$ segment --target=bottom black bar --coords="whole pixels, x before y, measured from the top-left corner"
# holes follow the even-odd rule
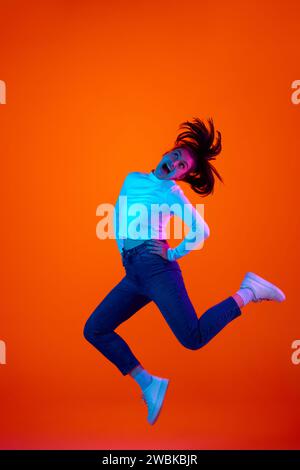
[[[0,464],[10,464],[14,465],[35,464],[41,465],[46,463],[52,465],[59,463],[80,466],[92,465],[92,468],[106,467],[109,465],[119,465],[129,468],[136,468],[145,465],[152,465],[156,466],[167,465],[175,465],[179,467],[192,468],[199,468],[203,469],[208,468],[208,464],[218,464],[220,468],[228,464],[232,465],[236,464],[244,466],[259,463],[263,465],[268,464],[273,464],[283,468],[283,464],[298,464],[300,469],[300,451],[296,450],[180,450],[0,450]]]

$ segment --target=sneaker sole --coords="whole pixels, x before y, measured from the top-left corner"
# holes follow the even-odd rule
[[[270,288],[272,290],[278,294],[281,299],[273,299],[280,302],[281,302],[285,300],[286,298],[285,294],[276,286],[270,282],[265,280],[265,279],[252,272],[248,272],[247,275],[248,278],[252,279],[265,286]]]
[[[161,412],[166,394],[167,388],[168,390],[169,381],[170,380],[166,379],[165,380],[161,382],[158,394],[157,405],[156,410],[157,408],[157,411],[154,418],[149,421],[149,422],[152,426],[157,420]]]

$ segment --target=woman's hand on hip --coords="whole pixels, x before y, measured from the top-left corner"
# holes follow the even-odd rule
[[[164,259],[168,260],[167,253],[167,252],[169,248],[168,244],[158,239],[150,239],[152,240],[147,240],[146,245],[147,243],[147,248],[150,253],[157,254],[164,258]]]

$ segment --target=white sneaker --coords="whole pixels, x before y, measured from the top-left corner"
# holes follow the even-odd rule
[[[284,301],[286,298],[285,294],[275,285],[252,272],[247,272],[241,284],[240,288],[250,288],[254,295],[253,302],[260,302],[263,300],[272,300],[280,302]]]
[[[148,414],[147,419],[150,424],[154,424],[156,421],[161,411],[165,396],[169,382],[169,379],[159,378],[161,377],[152,376],[152,381],[150,385],[144,390],[141,397],[147,405],[148,409]]]

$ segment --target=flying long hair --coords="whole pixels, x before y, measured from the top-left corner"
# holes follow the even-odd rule
[[[221,133],[215,130],[212,118],[207,118],[208,125],[199,119],[195,117],[192,122],[186,121],[180,124],[179,128],[184,130],[176,137],[175,148],[185,147],[192,154],[195,164],[192,170],[181,180],[188,183],[192,190],[204,197],[214,192],[215,176],[223,183],[223,179],[211,163],[222,150],[221,137]]]

